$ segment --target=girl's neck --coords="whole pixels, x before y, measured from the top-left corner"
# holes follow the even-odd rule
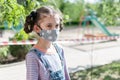
[[[35,47],[42,51],[46,53],[50,48],[52,45],[52,43],[41,39],[36,43],[38,44],[35,44],[34,48]]]

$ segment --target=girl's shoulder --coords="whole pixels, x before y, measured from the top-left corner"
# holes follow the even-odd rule
[[[33,52],[33,48],[26,54],[26,58],[37,58],[37,57],[34,51]]]

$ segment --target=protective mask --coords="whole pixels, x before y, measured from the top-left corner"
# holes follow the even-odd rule
[[[38,35],[46,40],[53,42],[57,40],[59,34],[59,30],[58,29],[52,30],[44,30],[42,29],[38,34]]]

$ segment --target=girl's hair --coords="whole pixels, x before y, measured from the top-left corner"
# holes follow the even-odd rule
[[[33,31],[33,28],[36,23],[44,17],[43,14],[53,15],[58,14],[59,14],[60,24],[60,31],[63,29],[62,18],[58,12],[51,7],[45,6],[39,8],[35,11],[33,11],[27,16],[26,17],[26,18],[24,26],[24,31],[27,33],[29,33]]]

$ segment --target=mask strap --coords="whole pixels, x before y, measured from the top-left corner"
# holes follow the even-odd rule
[[[42,30],[44,30],[40,27],[41,26],[37,24],[38,27]],[[38,33],[37,33],[41,38],[42,36],[42,35]]]
[[[37,24],[38,27],[42,30],[44,30],[40,27],[41,26]]]

